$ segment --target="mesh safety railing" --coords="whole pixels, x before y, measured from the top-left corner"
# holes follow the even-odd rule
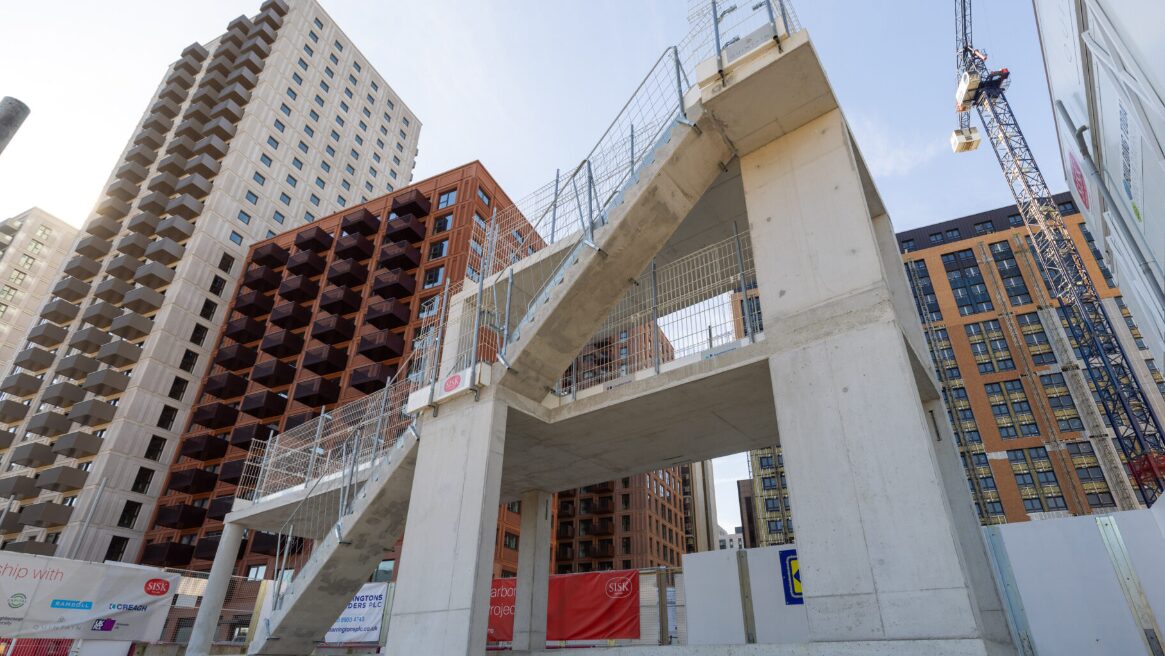
[[[217,621],[213,643],[243,645],[249,641],[254,620],[260,609],[264,582],[260,579],[251,579],[240,576],[231,576],[223,606]],[[209,573],[174,569],[168,570],[181,575],[173,603],[168,612],[159,642],[182,644],[188,643],[207,583]]]

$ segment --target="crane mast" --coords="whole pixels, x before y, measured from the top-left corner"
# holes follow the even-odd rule
[[[1045,273],[1053,294],[1060,302],[1060,312],[1077,344],[1100,403],[1128,465],[1128,469],[1148,506],[1165,492],[1165,433],[1132,369],[1078,251],[1004,93],[1010,81],[1009,69],[989,70],[986,53],[973,47],[971,0],[956,0],[956,109],[960,123],[950,139],[955,153],[975,150],[981,141],[977,128],[971,126],[970,109],[974,109],[993,148],[1029,234],[1032,247]]]

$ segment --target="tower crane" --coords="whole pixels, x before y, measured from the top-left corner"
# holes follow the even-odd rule
[[[1128,469],[1148,506],[1165,492],[1165,433],[1130,365],[1129,358],[1117,339],[1102,303],[1006,97],[1011,74],[1007,68],[992,70],[987,66],[987,54],[973,45],[971,0],[956,0],[956,109],[959,125],[950,138],[955,153],[975,150],[982,141],[977,128],[971,126],[970,110],[977,112],[987,139],[993,148],[1029,234],[1034,251],[1048,279],[1052,294],[1060,301],[1062,314],[1077,344],[1100,403],[1128,465]]]

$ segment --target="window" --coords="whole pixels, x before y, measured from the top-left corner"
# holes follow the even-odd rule
[[[291,108],[284,103],[281,103],[280,110],[286,117],[291,115]]]
[[[191,334],[190,341],[196,345],[202,345],[208,333],[208,328],[201,324],[195,324]]]
[[[20,271],[14,270],[10,273],[9,282],[18,285],[23,283],[27,277],[25,273]]]
[[[342,52],[344,48],[342,44],[338,41],[337,40],[334,44],[334,48],[335,47],[337,51],[341,51]]]
[[[772,476],[762,477],[762,489],[777,489],[776,477]]]
[[[276,119],[274,123],[275,129],[281,133],[285,131],[285,124],[280,121],[281,120]]]
[[[246,576],[248,580],[256,581],[265,579],[265,577],[267,566],[264,564],[260,564],[256,565],[252,565],[248,567]]]
[[[298,145],[298,148],[302,153],[307,154],[309,151],[309,147],[306,142],[300,141]]]
[[[285,222],[285,217],[280,211],[274,211],[273,218],[277,223],[282,224]]]
[[[516,550],[518,548],[518,544],[519,540],[518,536],[508,531],[504,533],[503,541],[503,545],[507,548]]]
[[[6,285],[0,291],[0,301],[11,302],[18,291],[14,288]]]
[[[310,137],[314,137],[315,132],[313,128],[309,125],[305,125],[303,129],[306,134]]]
[[[289,206],[291,201],[291,197],[285,192],[281,192],[279,199],[282,203]]]
[[[298,170],[302,170],[303,166],[303,162],[298,158],[293,158],[293,162],[292,163],[294,167]]]
[[[320,201],[319,197],[313,194],[309,197],[309,201],[314,205],[319,207]]]
[[[313,19],[313,23],[316,27],[321,29],[323,28],[323,24],[319,18],[318,17]]]
[[[200,311],[200,316],[205,319],[209,320],[213,320],[217,307],[217,303],[209,299],[205,299],[202,307]]]
[[[245,224],[250,224],[251,216],[243,210],[240,210],[237,215],[238,220]]]
[[[212,279],[209,289],[213,294],[221,296],[222,292],[225,288],[226,280],[216,275]]]
[[[269,136],[266,143],[274,149],[277,150],[279,146],[279,142],[273,136]]]
[[[286,95],[292,99],[294,100],[297,99],[297,94],[293,89],[289,87],[286,91]]]
[[[218,266],[219,269],[227,273],[231,272],[235,260],[233,256],[227,253],[223,253],[220,259],[220,262]]]
[[[307,62],[301,58],[298,59],[298,64],[302,70],[308,70],[309,66]]]
[[[334,157],[336,153],[335,149],[330,145],[325,146],[325,152],[326,152],[328,156]]]
[[[125,551],[128,546],[129,538],[120,536],[112,536],[104,558],[107,561],[119,561],[124,557]]]
[[[780,533],[783,531],[782,524],[782,520],[767,520],[767,526],[768,532],[773,533]]]
[[[318,43],[318,35],[313,31],[309,30],[309,34],[308,35],[310,39],[311,39],[313,43]]]
[[[308,45],[306,43],[303,47],[304,52],[309,56],[313,56],[314,54],[314,50]]]
[[[339,61],[338,57],[333,53],[329,55],[329,59],[333,64],[337,64],[338,66]]]
[[[168,394],[169,397],[175,400],[181,401],[186,391],[188,384],[188,380],[175,376]]]
[[[454,189],[440,194],[438,200],[438,209],[444,208],[456,203],[457,197],[457,193],[456,189]]]
[[[310,118],[314,121],[318,121],[319,119],[319,114],[314,110],[309,110],[309,118]]]
[[[29,269],[35,264],[36,260],[30,256],[22,254],[22,255],[19,261],[19,266],[25,269]]]
[[[448,247],[448,240],[443,240],[439,242],[433,243],[430,247],[428,255],[428,259],[432,260],[441,258],[447,255]]]
[[[980,235],[989,234],[995,232],[993,224],[991,221],[985,221],[974,224],[974,231],[976,235]]]
[[[272,163],[272,159],[266,154],[261,154],[260,160],[263,165],[270,167]]]
[[[330,87],[327,83],[326,81],[321,80],[319,84],[319,85],[322,90],[326,92],[330,91]]]
[[[132,501],[126,501],[117,523],[118,526],[124,528],[133,528],[140,512],[142,505],[140,502]]]
[[[440,285],[444,278],[444,266],[439,266],[425,271],[423,282],[423,288],[426,289]]]
[[[771,512],[780,512],[779,500],[775,498],[765,498],[766,511]]]
[[[293,175],[288,174],[285,180],[293,188],[297,186],[297,180]]]
[[[325,183],[323,179],[319,177],[315,178],[315,183],[318,188],[323,189],[325,188]]]
[[[170,406],[164,406],[159,416],[157,426],[166,430],[168,430],[172,428],[177,416],[178,409]]]

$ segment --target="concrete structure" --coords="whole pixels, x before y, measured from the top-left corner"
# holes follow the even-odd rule
[[[189,45],[167,71],[119,159],[40,316],[45,320],[30,333],[33,345],[18,353],[12,373],[38,379],[22,389],[21,401],[4,401],[0,416],[17,445],[2,454],[0,492],[17,490],[22,507],[18,522],[6,528],[6,547],[88,559],[132,560],[140,551],[142,536],[172,460],[199,380],[209,365],[210,337],[219,331],[248,245],[285,229],[378,196],[410,181],[420,126],[416,118],[323,9],[312,0],[266,0],[257,15],[231,20],[225,33],[210,42]],[[68,481],[46,484],[55,473],[68,474]],[[53,512],[24,515],[32,507]]]
[[[1165,8],[1153,0],[1033,0],[1061,151],[1064,174],[1074,198],[1124,294],[1126,302],[1140,322],[1149,351],[1160,361],[1165,358],[1165,135],[1165,48],[1155,27],[1165,21]]]
[[[757,544],[758,529],[756,525],[756,508],[753,487],[753,478],[737,480],[737,497],[739,510],[742,523],[743,543],[745,548],[755,548]]]
[[[19,350],[24,346],[43,300],[47,298],[77,234],[76,228],[39,208],[34,207],[13,217],[0,222],[0,370],[7,371]],[[0,384],[0,392],[8,393],[4,385]],[[22,380],[21,385],[27,385],[30,381]]]
[[[733,533],[729,533],[721,527],[718,527],[718,549],[723,550],[737,550],[746,548],[744,542],[744,538],[743,527],[737,526]]]
[[[29,114],[30,110],[27,106],[16,98],[4,97],[0,101],[0,152],[1,154]]]
[[[1132,509],[1141,506],[1111,431],[1105,424],[1102,405],[1094,401],[1086,366],[1075,354],[1077,345],[1058,312],[1028,241],[1029,236],[1016,207],[1010,206],[904,232],[897,236],[920,316],[925,322],[937,374],[946,391],[952,420],[980,520],[985,524]],[[1121,345],[1130,358],[1132,369],[1159,417],[1165,412],[1165,383],[1140,329],[1100,254],[1099,246],[1067,193],[1055,198]]]
[[[718,544],[718,526],[716,514],[715,480],[712,460],[690,463],[680,468],[683,497],[683,511],[684,549],[685,553],[715,550]]]
[[[448,332],[437,374],[403,390],[412,396],[388,407],[417,414],[415,423],[380,431],[369,459],[352,458],[346,478],[299,469],[283,486],[267,485],[226,519],[254,529],[281,523],[304,507],[328,507],[334,490],[361,481],[353,512],[331,518],[312,565],[297,573],[280,611],[250,645],[251,653],[302,653],[359,583],[344,570],[322,576],[375,530],[382,541],[407,533],[390,625],[388,654],[480,654],[485,642],[497,503],[523,499],[523,539],[535,547],[519,563],[515,632],[537,653],[546,611],[545,565],[550,537],[546,494],[599,481],[780,443],[797,505],[806,509],[796,529],[808,627],[806,642],[785,651],[800,654],[854,653],[1007,654],[1010,639],[943,407],[927,358],[890,222],[805,32],[786,34],[768,22],[694,69],[685,90],[678,57],[661,59],[661,73],[683,102],[663,113],[660,131],[632,160],[575,235],[534,248],[501,252],[506,265],[485,267],[491,276],[451,299]],[[745,339],[693,348],[689,355],[641,368],[601,386],[559,394],[561,377],[643,275],[672,265],[691,272],[683,302],[698,305],[756,286],[761,312]],[[278,439],[262,470],[284,477],[285,464],[325,444]],[[675,313],[679,277],[663,277],[658,297],[640,306],[658,322]],[[696,259],[735,244],[737,266],[695,268]],[[366,411],[347,418],[346,439],[356,440],[377,416]],[[574,200],[596,195],[585,186],[615,173],[604,169],[592,178],[589,159]],[[213,623],[219,609],[204,603],[199,623]],[[221,545],[216,563],[234,558],[233,545]],[[719,653],[701,648],[672,648],[682,653]],[[332,441],[339,426],[319,424]],[[740,218],[748,221],[746,236],[733,227]],[[625,134],[612,139],[626,152]]]

